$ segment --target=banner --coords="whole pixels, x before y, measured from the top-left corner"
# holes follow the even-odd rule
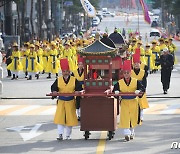
[[[96,15],[96,10],[95,9],[88,0],[80,0],[83,7],[86,12],[87,13],[89,17],[95,17]]]
[[[139,0],[143,10],[144,14],[144,19],[149,25],[151,22],[151,20],[148,12],[148,8],[145,2],[143,1],[145,0]]]

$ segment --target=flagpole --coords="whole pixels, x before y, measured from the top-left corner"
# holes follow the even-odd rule
[[[139,28],[140,30],[139,19],[139,4],[138,7],[138,32],[140,37],[140,31]]]

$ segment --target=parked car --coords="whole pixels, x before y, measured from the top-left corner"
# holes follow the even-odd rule
[[[92,27],[98,26],[100,23],[100,21],[99,16],[98,18],[97,16],[93,18],[92,21]]]
[[[156,36],[160,37],[161,35],[160,31],[157,29],[152,29],[150,32],[150,38],[152,36]]]
[[[108,12],[104,12],[103,15],[103,17],[115,17],[115,13]]]

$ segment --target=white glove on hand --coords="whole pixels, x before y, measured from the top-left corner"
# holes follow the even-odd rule
[[[119,94],[119,91],[115,91],[115,94]]]
[[[135,93],[135,94],[139,94],[140,92],[140,90],[136,90]]]

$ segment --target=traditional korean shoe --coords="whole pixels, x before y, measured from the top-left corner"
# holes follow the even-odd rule
[[[59,137],[56,139],[59,141],[63,140],[63,138],[62,134],[59,134]]]
[[[70,136],[66,136],[66,140],[71,140],[71,137]]]
[[[126,135],[125,138],[126,141],[130,141],[130,135]]]
[[[27,77],[27,80],[32,80],[32,76],[30,75],[28,79]]]
[[[13,73],[13,78],[11,80],[17,79],[16,78],[14,74]]]
[[[78,115],[78,121],[80,121],[80,117]]]
[[[133,140],[135,137],[135,133],[134,133],[130,135],[130,139]]]

